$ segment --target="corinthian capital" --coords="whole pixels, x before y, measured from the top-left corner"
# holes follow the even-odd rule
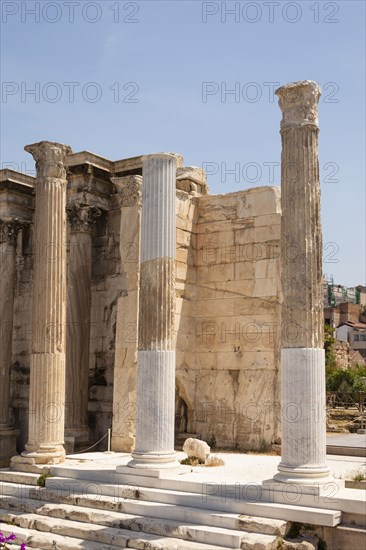
[[[277,89],[275,93],[279,98],[279,105],[283,115],[281,123],[281,130],[294,127],[300,127],[310,125],[318,127],[318,104],[321,93],[320,85],[313,81],[306,80],[285,85]]]
[[[71,231],[75,232],[80,231],[91,231],[95,222],[97,217],[101,216],[101,210],[95,206],[82,206],[76,203],[72,203],[66,206],[66,210],[69,222],[71,227]]]
[[[66,156],[72,153],[71,149],[68,145],[46,141],[42,141],[37,143],[31,144],[24,147],[25,151],[29,152],[34,158],[36,162],[37,178],[56,178],[66,180],[66,171],[65,162]]]
[[[120,206],[123,207],[141,205],[141,195],[142,177],[137,175],[129,175],[131,176],[118,177],[114,177],[110,179],[114,184],[118,193],[117,198]]]
[[[23,224],[16,218],[11,220],[0,220],[0,243],[6,242],[15,245],[17,238],[19,232]]]

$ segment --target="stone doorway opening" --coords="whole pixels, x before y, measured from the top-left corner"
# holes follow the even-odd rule
[[[188,437],[197,438],[200,436],[195,433],[194,427],[193,410],[189,402],[189,400],[183,387],[176,378],[175,395],[175,448],[181,450],[184,442]]]

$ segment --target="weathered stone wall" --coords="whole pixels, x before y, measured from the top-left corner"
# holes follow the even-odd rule
[[[350,349],[349,356],[349,361],[350,367],[353,367],[359,365],[366,366],[366,361],[359,351],[351,351]]]
[[[203,439],[215,439],[217,446],[245,449],[258,447],[276,441],[279,431],[276,403],[278,399],[277,391],[280,316],[279,259],[280,217],[279,189],[262,187],[225,195],[207,195],[191,200],[197,212],[189,217],[184,213],[181,219],[190,221],[193,232],[185,230],[185,243],[191,242],[187,255],[188,265],[178,263],[178,272],[186,276],[185,285],[178,279],[184,297],[181,302],[180,314],[177,318],[178,335],[177,348],[177,382],[179,393],[187,403],[188,414],[187,431],[196,433]],[[183,223],[178,214],[178,227]]]
[[[278,412],[278,380],[280,309],[279,268],[280,206],[279,188],[263,187],[222,195],[198,195],[196,186],[184,180],[178,184],[176,203],[177,214],[176,301],[175,328],[177,332],[176,395],[176,433],[194,433],[207,440],[214,437],[218,446],[243,449],[254,448],[276,441],[279,435]],[[135,400],[135,379],[137,340],[139,269],[138,253],[140,214],[139,201],[129,193],[120,199],[115,195],[99,193],[96,204],[102,212],[92,229],[92,251],[92,273],[88,420],[91,444],[102,437],[113,424],[112,443],[114,450],[131,450],[134,444]],[[31,225],[20,233],[18,238],[14,322],[13,354],[11,376],[13,424],[21,430],[17,450],[22,451],[27,440],[30,342],[33,328],[31,314],[32,282],[34,263]],[[87,185],[85,174],[76,174],[69,190],[69,200],[78,202],[80,189]],[[105,438],[97,449],[105,450],[107,442]]]
[[[346,369],[349,367],[350,357],[349,358],[350,349],[350,345],[346,342],[341,341],[337,341],[332,344],[331,348],[334,353],[336,364],[338,367]]]
[[[125,291],[125,282],[121,267],[119,248],[119,234],[120,214],[119,209],[104,212],[93,229],[92,240],[92,251],[84,251],[92,254],[92,293],[91,316],[88,422],[90,431],[90,440],[92,444],[102,437],[112,424],[114,354],[116,335],[116,322],[117,300]],[[30,343],[32,331],[37,329],[32,325],[31,308],[34,254],[33,256],[32,225],[19,235],[17,250],[17,264],[14,315],[13,352],[11,375],[11,400],[13,419],[13,425],[20,429],[18,441],[18,451],[22,451],[27,440],[28,422],[29,378]],[[68,402],[68,383],[66,379],[66,401],[71,408],[73,403]],[[105,438],[98,448],[102,449],[106,448],[107,441]],[[73,252],[69,250],[68,258]]]
[[[345,369],[352,367],[356,365],[365,365],[366,362],[362,355],[357,351],[351,350],[348,342],[336,340],[332,345],[331,348],[334,353],[337,367]]]
[[[91,329],[90,363],[89,380],[89,403],[88,407],[89,417],[90,440],[94,442],[102,437],[112,425],[114,364],[115,360],[115,343],[116,339],[117,305],[119,297],[124,295],[126,291],[125,279],[122,269],[119,247],[120,229],[120,212],[118,208],[107,213],[94,228],[93,243],[92,282]],[[106,449],[107,441],[105,438],[97,449]]]
[[[18,451],[22,451],[28,439],[28,412],[30,369],[31,335],[34,328],[32,324],[32,302],[34,257],[33,250],[33,227],[30,225],[21,231],[18,236],[17,247],[16,277],[15,286],[12,357],[11,374],[11,399],[12,423],[19,431],[17,445]]]
[[[195,415],[196,401],[195,378],[196,323],[197,269],[197,243],[196,226],[198,207],[198,199],[181,190],[177,194],[176,210],[177,214],[177,239],[176,262],[176,305],[175,328],[177,332],[176,349],[176,420],[175,424],[176,440],[179,433],[196,433]]]

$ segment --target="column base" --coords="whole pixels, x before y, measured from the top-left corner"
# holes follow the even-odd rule
[[[26,445],[26,450],[19,456],[14,456],[11,460],[10,469],[14,470],[38,473],[44,473],[48,472],[51,465],[59,464],[65,461],[65,448],[61,445],[49,447],[39,447],[28,445]]]
[[[282,435],[282,458],[278,468],[278,473],[273,477],[276,482],[301,485],[324,484],[334,481],[330,473],[330,469],[326,463],[326,423],[325,382],[325,353],[323,348],[281,348],[281,413]]]
[[[157,470],[164,469],[162,470],[180,468],[181,466],[177,459],[175,451],[167,452],[138,452],[136,451],[132,453],[132,460],[128,463],[128,467],[131,468],[142,469],[146,471],[151,470]]]
[[[278,473],[274,475],[273,479],[277,482],[289,484],[310,485],[323,485],[335,481],[330,472],[330,468],[326,465],[317,467],[289,467],[280,463],[278,467]]]
[[[3,468],[8,467],[13,456],[16,455],[16,441],[20,431],[14,429],[10,427],[3,427],[3,425],[0,429],[0,467]]]

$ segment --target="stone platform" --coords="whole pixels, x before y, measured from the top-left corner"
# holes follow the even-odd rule
[[[131,455],[120,453],[89,453],[81,455],[70,455],[62,465],[52,466],[44,488],[36,487],[37,475],[0,469],[0,521],[11,525],[0,524],[5,533],[12,531],[31,548],[68,550],[82,548],[97,550],[123,548],[174,550],[205,550],[232,549],[275,550],[284,540],[282,548],[294,548],[286,538],[292,522],[313,525],[313,531],[326,541],[328,550],[364,550],[366,527],[363,511],[365,507],[365,491],[344,489],[341,482],[312,493],[284,484],[279,492],[262,485],[262,480],[274,477],[280,457],[275,456],[216,453],[225,460],[225,466],[208,468],[183,466],[176,472],[170,471],[159,477],[116,472],[116,467],[126,465]],[[360,458],[329,457],[329,464],[335,476],[340,477],[361,467],[365,462]],[[178,453],[179,458],[186,455]]]
[[[341,434],[333,433],[335,434],[328,434],[327,439],[327,453],[329,454],[336,455],[366,457],[366,434],[351,433]]]

